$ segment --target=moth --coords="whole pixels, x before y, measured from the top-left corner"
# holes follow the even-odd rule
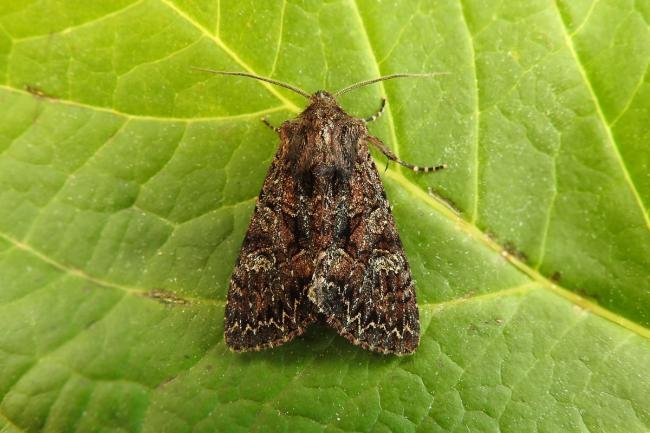
[[[292,90],[308,99],[309,105],[296,119],[286,121],[277,129],[264,119],[266,124],[279,134],[280,144],[262,187],[230,281],[225,310],[225,342],[232,351],[256,351],[281,345],[304,333],[311,323],[321,319],[353,344],[376,352],[401,355],[413,353],[418,348],[420,333],[419,315],[411,273],[379,175],[368,148],[373,145],[391,160],[417,172],[434,172],[447,166],[419,167],[402,161],[377,138],[369,134],[366,124],[380,116],[386,106],[383,98],[378,113],[364,119],[356,118],[346,113],[338,104],[336,98],[354,89],[383,80],[413,76],[429,76],[433,74],[395,74],[357,83],[333,93],[322,90],[310,94],[294,86],[272,79],[243,72],[232,72],[195,68],[222,75],[237,75],[267,82]]]

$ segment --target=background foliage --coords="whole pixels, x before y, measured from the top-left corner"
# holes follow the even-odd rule
[[[647,432],[650,428],[650,223],[649,130],[650,3],[631,0],[579,0],[293,1],[121,0],[98,2],[0,0],[0,431],[5,432],[119,431],[166,432],[246,431],[409,432]],[[258,121],[265,114],[276,124],[299,113],[306,102],[297,95],[249,80],[194,73],[189,66],[250,71],[279,78],[309,90],[336,89],[355,81],[398,71],[449,71],[436,79],[389,82],[347,95],[341,102],[352,114],[367,115],[387,95],[388,113],[371,129],[405,159],[420,164],[447,162],[450,169],[431,176],[418,176],[391,165],[383,177],[416,279],[424,332],[421,348],[412,358],[385,357],[359,350],[320,326],[289,346],[258,354],[235,355],[225,349],[221,335],[226,285],[260,186],[278,139]]]

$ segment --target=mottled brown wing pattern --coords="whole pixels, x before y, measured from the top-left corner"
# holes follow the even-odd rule
[[[285,122],[278,129],[281,143],[258,200],[230,285],[226,310],[225,338],[229,347],[235,351],[259,350],[284,343],[303,333],[308,325],[320,317],[352,343],[370,350],[401,355],[413,353],[419,344],[419,315],[410,271],[379,175],[368,150],[369,140],[392,160],[406,166],[377,139],[369,135],[364,121],[347,115],[328,92],[320,91],[310,97],[310,104],[296,119]]]
[[[410,271],[383,187],[376,168],[365,143],[359,141],[355,165],[345,200],[333,197],[332,202],[347,202],[348,223],[346,229],[347,236],[340,238],[319,254],[315,261],[313,277],[309,286],[308,295],[332,327],[340,334],[354,344],[370,350],[401,355],[414,352],[419,343],[419,314]]]
[[[293,177],[287,174],[286,160],[280,156],[283,151],[280,147],[266,178],[260,194],[230,282],[228,293],[225,318],[225,341],[231,349],[237,351],[261,350],[288,342],[305,331],[306,327],[316,319],[316,310],[306,296],[306,288],[312,276],[313,264],[302,250],[297,237],[300,232],[295,192],[296,188]]]

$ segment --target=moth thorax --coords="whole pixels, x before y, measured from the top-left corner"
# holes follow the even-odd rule
[[[342,182],[347,183],[351,175],[353,164],[348,157],[341,152],[341,148],[336,139],[329,141],[315,134],[306,141],[306,145],[301,150],[294,166],[294,175],[300,184],[302,184],[305,192],[310,196],[314,190],[318,190],[317,185],[321,185],[326,188],[325,185],[334,185],[338,188]]]
[[[337,172],[346,172],[350,170],[353,164],[354,157],[354,153],[350,147],[350,143],[346,142],[342,136],[340,128],[338,128],[333,124],[329,123],[324,125],[320,131],[319,138],[316,140],[317,144],[317,152],[322,165],[327,169]]]

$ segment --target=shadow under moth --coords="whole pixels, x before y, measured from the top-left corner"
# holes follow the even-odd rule
[[[262,120],[279,134],[280,145],[262,187],[230,282],[225,311],[225,340],[230,349],[237,351],[256,351],[281,345],[304,333],[310,324],[321,319],[356,346],[378,352],[401,355],[413,353],[418,346],[420,333],[419,314],[410,270],[379,175],[368,148],[372,144],[391,160],[418,172],[434,172],[446,166],[420,167],[402,161],[377,138],[369,134],[366,124],[380,116],[385,106],[385,99],[376,114],[365,119],[351,117],[337,104],[336,97],[360,87],[383,80],[412,76],[430,76],[434,74],[395,74],[357,83],[331,94],[323,90],[310,94],[291,85],[272,79],[242,72],[229,72],[195,68],[222,75],[238,75],[264,81],[287,88],[307,98],[310,104],[296,119],[285,121],[278,129]]]

